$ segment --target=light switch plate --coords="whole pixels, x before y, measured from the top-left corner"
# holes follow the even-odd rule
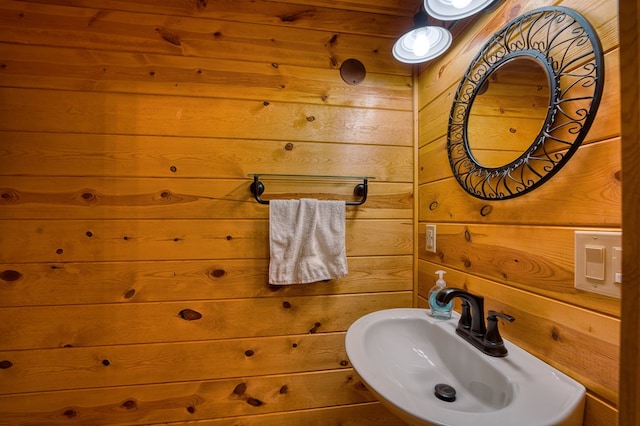
[[[436,225],[434,224],[427,224],[426,227],[426,243],[425,250],[431,252],[436,253]]]
[[[619,298],[621,297],[622,273],[620,264],[622,253],[622,232],[575,231],[575,258],[574,281],[575,288],[581,290]]]

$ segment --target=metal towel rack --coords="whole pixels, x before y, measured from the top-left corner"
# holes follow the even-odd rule
[[[249,174],[249,176],[253,177],[253,181],[250,186],[250,190],[253,194],[257,202],[261,204],[269,204],[269,200],[263,200],[260,196],[264,193],[265,189],[264,183],[260,181],[260,177],[273,178],[296,179],[305,179],[309,178],[316,179],[361,180],[362,182],[355,185],[353,193],[362,199],[355,201],[345,201],[346,205],[353,206],[358,206],[364,204],[367,199],[368,189],[368,179],[374,179],[373,177],[353,176],[340,176],[318,175],[305,175],[283,174]]]

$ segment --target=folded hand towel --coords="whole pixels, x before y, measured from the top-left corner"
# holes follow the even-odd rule
[[[300,284],[345,277],[348,273],[345,246],[345,201],[320,201],[312,199],[302,199],[300,200],[270,200],[270,252],[269,283],[278,285],[285,284]]]

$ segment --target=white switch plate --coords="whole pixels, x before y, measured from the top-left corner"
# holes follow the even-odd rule
[[[622,277],[621,264],[622,248],[622,232],[575,231],[575,259],[574,282],[575,288],[581,290],[619,298],[621,297],[621,287]]]
[[[431,252],[436,253],[436,225],[434,224],[427,224],[426,227],[426,245],[425,250]]]

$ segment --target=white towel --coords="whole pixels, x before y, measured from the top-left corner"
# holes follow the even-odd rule
[[[320,201],[313,199],[302,199],[300,200],[270,200],[270,252],[269,283],[277,285],[300,284],[345,277],[348,273],[345,245],[345,201]]]

